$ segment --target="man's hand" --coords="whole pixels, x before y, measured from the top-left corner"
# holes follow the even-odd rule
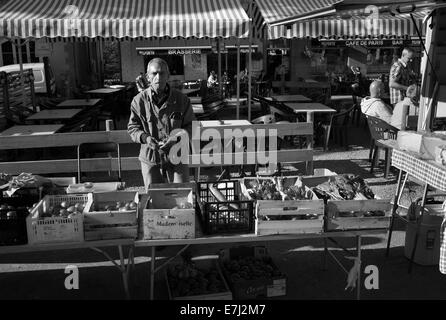
[[[160,146],[160,150],[165,151],[163,152],[168,153],[173,145],[177,143],[178,139],[183,135],[188,133],[183,129],[177,129],[176,132],[177,130],[176,134],[169,136],[169,137],[164,143],[160,143],[159,148]]]
[[[142,137],[142,142],[145,144],[147,144],[149,148],[153,150],[157,150],[158,148],[158,141],[154,138],[152,136],[144,135]]]

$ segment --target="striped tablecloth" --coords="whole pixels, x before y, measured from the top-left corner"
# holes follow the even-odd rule
[[[442,191],[446,192],[446,167],[440,165],[436,163],[432,160],[425,160],[420,158],[416,155],[410,152],[393,149],[392,154],[392,165],[397,168],[406,172],[410,175],[426,183],[433,187]]]

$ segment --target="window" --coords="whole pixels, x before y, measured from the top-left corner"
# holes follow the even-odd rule
[[[17,46],[13,45],[11,41],[8,41],[1,44],[1,52],[3,60],[3,65],[19,64],[19,50]],[[40,62],[39,58],[35,55],[35,41],[29,41],[27,45],[22,46],[22,63],[35,63]],[[24,44],[26,40],[20,40],[22,44]],[[27,46],[29,46],[29,57],[28,53]],[[15,55],[14,53],[15,50]]]

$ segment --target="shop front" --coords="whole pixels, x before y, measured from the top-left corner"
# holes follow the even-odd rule
[[[355,80],[355,75],[351,68],[359,68],[362,76],[369,81],[375,79],[387,80],[392,62],[399,58],[404,47],[412,47],[416,53],[413,65],[414,70],[419,73],[421,54],[421,44],[419,38],[419,34],[424,37],[423,18],[426,12],[416,12],[413,21],[409,15],[393,15],[383,11],[377,6],[377,14],[371,15],[364,9],[336,14],[336,1],[315,1],[307,2],[295,0],[287,1],[279,1],[273,5],[265,0],[256,0],[254,9],[253,18],[262,29],[267,55],[268,74],[272,80],[280,81],[283,73],[285,82],[327,82],[331,84],[333,94],[345,94],[350,93],[350,83]],[[332,14],[322,17],[314,14],[320,11],[332,12]],[[306,19],[295,19],[300,16],[306,16]]]

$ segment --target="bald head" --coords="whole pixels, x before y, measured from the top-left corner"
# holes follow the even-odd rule
[[[414,50],[411,48],[407,47],[403,49],[402,53],[401,60],[403,60],[406,64],[412,61],[414,56]]]
[[[379,80],[374,80],[370,85],[370,96],[373,98],[380,98],[384,92],[384,86],[383,82]]]

